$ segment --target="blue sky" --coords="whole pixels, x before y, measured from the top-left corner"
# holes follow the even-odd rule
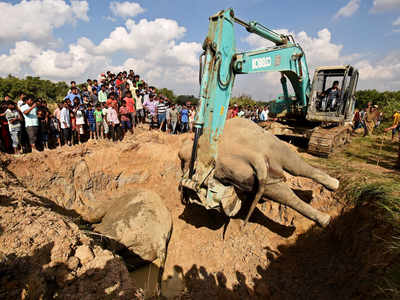
[[[79,1],[51,0],[35,0],[31,1],[0,1],[0,8],[7,17],[1,19],[0,46],[0,76],[10,73],[18,76],[35,75],[54,80],[83,80],[95,77],[106,69],[116,70],[133,66],[150,82],[173,89],[178,93],[196,94],[198,90],[197,77],[197,58],[207,31],[209,16],[224,8],[234,7],[236,16],[244,20],[255,20],[272,29],[291,33],[304,48],[311,68],[320,65],[329,65],[349,63],[358,66],[361,75],[359,88],[400,89],[400,0],[396,0],[276,1],[263,1],[259,0],[237,1],[210,0],[199,1],[163,0],[131,1],[109,1],[97,0]],[[258,98],[267,98],[280,92],[276,74],[265,74],[258,77],[238,78],[235,88],[235,94],[246,93]],[[237,45],[239,49],[250,49],[266,46],[262,40],[250,35],[238,25],[237,30]]]

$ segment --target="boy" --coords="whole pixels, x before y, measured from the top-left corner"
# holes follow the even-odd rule
[[[130,91],[127,91],[126,96],[124,99],[125,103],[128,110],[131,121],[132,127],[137,125],[136,124],[135,120],[136,118],[136,113],[135,100],[133,99]]]
[[[95,120],[96,124],[96,128],[97,138],[104,138],[104,132],[103,117],[103,113],[100,104],[98,104],[96,105],[96,109],[94,112]]]
[[[40,139],[39,139],[43,146],[44,150],[47,150],[48,148],[49,127],[49,123],[47,114],[45,110],[41,109],[39,109],[37,113],[37,114],[39,121],[39,133]]]
[[[62,131],[65,144],[71,146],[71,122],[69,106],[69,101],[65,100],[63,104],[63,108],[61,109],[60,116],[60,126]]]
[[[108,137],[109,132],[109,128],[107,118],[107,107],[106,103],[102,103],[102,111],[103,119],[104,135],[106,137]]]
[[[183,105],[183,107],[180,113],[181,119],[182,129],[181,127],[181,132],[184,133],[188,131],[189,113],[188,108],[187,110],[186,105]]]
[[[132,126],[129,117],[130,115],[129,110],[127,107],[126,102],[124,99],[122,102],[122,106],[121,106],[119,111],[121,119],[121,123],[124,135],[127,131],[128,130],[133,134]]]
[[[89,131],[90,135],[90,139],[95,139],[96,131],[96,121],[94,113],[95,112],[91,104],[90,105],[89,103],[88,108],[86,111],[86,116],[88,123]]]
[[[8,101],[8,108],[5,113],[5,116],[8,122],[9,129],[12,141],[12,146],[14,150],[14,153],[17,153],[19,148],[21,144],[21,117],[18,111],[14,102],[10,101]],[[21,148],[21,154],[23,153]]]
[[[135,103],[135,107],[137,119],[137,125],[142,124],[142,126],[145,122],[145,117],[143,103],[143,95],[142,95],[140,90],[138,89],[136,89],[134,97],[135,97],[134,101]]]
[[[119,121],[117,112],[114,107],[115,106],[111,106],[107,108],[107,114],[106,118],[109,128],[110,133],[112,138],[115,143],[119,137],[120,121]]]

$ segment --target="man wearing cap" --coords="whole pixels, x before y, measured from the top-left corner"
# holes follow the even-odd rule
[[[390,127],[385,129],[385,132],[392,130],[392,139],[391,137],[392,143],[394,140],[394,136],[395,138],[396,133],[398,133],[398,138],[400,142],[400,109],[393,114],[393,125]]]

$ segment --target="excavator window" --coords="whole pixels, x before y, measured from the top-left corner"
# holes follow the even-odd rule
[[[346,89],[348,84],[346,80],[346,70],[342,69],[335,70],[320,70],[317,75],[314,82],[313,88],[316,96],[315,106],[317,112],[337,112],[341,113],[345,104],[343,101],[343,93]]]

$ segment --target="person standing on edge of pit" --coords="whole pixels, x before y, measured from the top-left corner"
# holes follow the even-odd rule
[[[121,124],[123,132],[123,135],[125,135],[128,129],[133,135],[132,125],[130,121],[130,113],[125,100],[123,100],[122,103],[122,105],[119,110],[121,120]]]
[[[10,133],[12,141],[12,146],[14,150],[14,153],[18,153],[19,148],[20,150],[20,154],[22,154],[23,153],[21,145],[21,117],[17,109],[16,108],[15,103],[11,101],[8,101],[8,108],[5,113],[5,116],[8,122],[9,128]]]
[[[104,134],[104,138],[109,138],[109,128],[107,118],[107,108],[106,103],[103,103],[102,106],[103,122]]]
[[[154,127],[156,122],[157,122],[156,117],[156,107],[157,103],[154,100],[155,95],[151,93],[150,95],[149,93],[149,100],[143,103],[144,108],[147,110],[150,121],[149,130],[150,130]]]
[[[171,134],[175,134],[178,132],[176,132],[178,120],[179,114],[175,104],[172,104],[171,108],[169,110],[169,114],[171,130]]]
[[[26,104],[21,107],[21,110],[23,114],[25,122],[25,127],[28,135],[29,141],[31,147],[33,152],[37,152],[36,144],[38,135],[39,125],[39,121],[37,115],[37,103],[33,101],[32,97],[28,97],[26,103]]]
[[[77,141],[78,143],[82,143],[82,136],[84,133],[84,129],[83,127],[85,123],[85,117],[84,108],[82,104],[76,107],[74,111],[75,112],[76,122]]]
[[[96,107],[96,111],[95,109],[94,113],[96,124],[96,130],[97,138],[104,138],[104,132],[103,117],[103,113],[100,104],[97,104]]]
[[[126,96],[124,98],[125,103],[128,110],[129,116],[131,120],[132,129],[134,127],[136,127],[136,114],[135,101],[132,97],[131,93],[129,90],[126,92]],[[133,129],[132,132],[133,134]]]
[[[136,91],[135,89],[135,95],[133,95],[135,100],[136,115],[137,119],[137,124],[141,124],[140,128],[145,122],[145,113],[143,103],[146,101],[148,101],[149,96],[145,91],[141,89],[137,89]]]
[[[92,106],[93,105],[89,104],[87,109],[85,113],[88,124],[89,129],[89,133],[90,139],[95,139],[96,133],[96,121],[94,113],[95,111]]]
[[[63,136],[65,143],[65,145],[71,146],[71,123],[69,107],[69,100],[65,100],[63,104],[63,108],[61,109],[60,116],[60,125]]]
[[[161,132],[163,127],[166,122],[166,112],[167,108],[162,97],[160,97],[159,102],[157,105],[157,113],[159,129]]]
[[[106,118],[111,136],[113,141],[116,142],[119,138],[119,131],[120,121],[119,121],[117,112],[115,109],[115,107],[117,107],[112,105],[107,108],[107,113]]]
[[[37,114],[39,121],[39,140],[41,145],[43,145],[43,149],[46,150],[48,149],[49,131],[49,126],[48,117],[46,111],[42,109],[38,109]]]
[[[264,106],[264,108],[260,115],[260,120],[263,121],[268,121],[268,115],[269,113],[268,106]]]
[[[188,131],[189,113],[188,108],[187,110],[186,105],[183,105],[180,115],[181,117],[181,123],[182,125],[181,132],[184,133]]]
[[[60,146],[62,145],[61,142],[60,125],[59,120],[54,116],[50,115],[49,118],[49,130],[52,142],[55,139],[57,141],[57,145],[55,142],[54,145],[56,148],[58,144]]]

